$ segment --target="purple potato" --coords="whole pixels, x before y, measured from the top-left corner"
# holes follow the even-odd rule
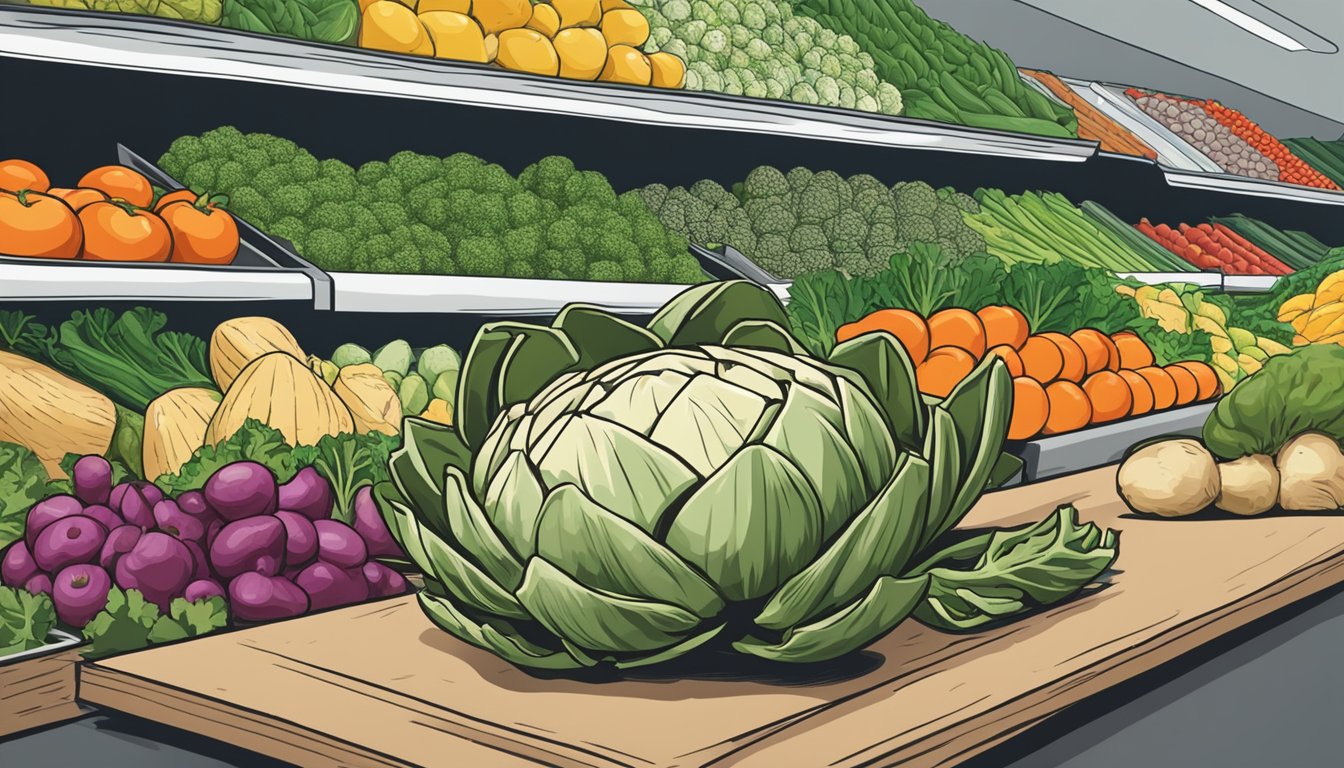
[[[152,531],[142,535],[130,552],[120,558],[115,565],[115,582],[122,589],[138,589],[147,600],[167,611],[172,600],[180,595],[185,586],[192,580],[195,570],[191,552],[183,542],[163,532]]]
[[[215,472],[206,482],[203,491],[205,500],[225,521],[233,521],[259,515],[270,515],[276,511],[278,491],[275,477],[268,468],[256,462],[240,461],[225,466]]]
[[[218,582],[208,577],[191,582],[184,590],[183,597],[189,602],[196,602],[214,597],[225,598],[225,592]]]
[[[216,519],[208,524],[205,540],[205,546],[207,550],[212,546],[214,541],[218,534],[225,524],[222,520]]]
[[[225,525],[216,537],[209,550],[211,564],[216,573],[227,580],[248,571],[254,571],[269,576],[278,575],[285,565],[286,532],[284,524],[275,516],[257,516],[232,522]]]
[[[120,499],[120,506],[116,508],[127,523],[138,526],[145,530],[149,530],[155,527],[156,523],[154,518],[153,509],[156,504],[163,499],[162,492],[154,485],[142,482],[137,482],[130,485]]]
[[[318,542],[316,529],[313,522],[302,514],[286,510],[279,510],[275,516],[284,525],[286,532],[286,543],[285,560],[287,568],[300,568],[312,561],[317,556]]]
[[[113,529],[108,534],[99,554],[99,565],[110,572],[114,571],[117,561],[124,555],[133,549],[143,532],[138,526],[126,524]]]
[[[202,492],[197,490],[192,490],[179,495],[176,500],[181,510],[206,524],[218,518],[215,513],[208,505]]]
[[[111,530],[125,524],[124,520],[108,507],[100,504],[95,504],[86,507],[82,512],[83,516],[88,517],[97,521],[110,531]]]
[[[325,519],[331,516],[333,505],[333,493],[329,482],[314,468],[310,466],[302,469],[290,480],[279,487],[278,496],[278,508],[299,513],[311,520]]]
[[[293,582],[278,576],[269,576],[250,571],[241,574],[230,582],[228,591],[231,611],[234,618],[241,621],[254,622],[271,621],[300,615],[308,611],[309,603],[306,593]]]
[[[106,539],[108,532],[98,521],[79,515],[60,519],[45,527],[39,535],[32,551],[33,557],[39,568],[49,573],[54,573],[70,565],[91,562],[97,557]]]
[[[371,561],[363,565],[362,574],[368,585],[370,598],[375,598],[389,597],[404,594],[408,588],[408,584],[405,578],[398,572],[379,562]]]
[[[186,514],[179,506],[177,502],[170,499],[164,499],[156,504],[153,509],[153,513],[157,528],[162,531],[182,540],[201,541],[206,535],[206,522]]]
[[[97,455],[85,455],[75,462],[72,477],[75,496],[86,504],[106,505],[109,501],[112,488],[112,468],[107,459]]]
[[[370,557],[405,557],[392,536],[373,498],[371,486],[364,486],[357,491],[354,504],[354,529],[364,539]]]
[[[19,540],[12,543],[5,551],[3,556],[0,560],[0,583],[16,587],[21,586],[40,571],[25,541]]]
[[[360,569],[342,568],[320,561],[310,565],[301,572],[294,582],[309,596],[311,610],[317,610],[361,602],[369,598],[369,586]]]
[[[45,499],[34,505],[27,514],[25,539],[30,551],[34,549],[38,535],[48,526],[57,520],[67,517],[80,514],[83,510],[83,505],[75,497],[64,494],[59,494]]]
[[[112,586],[112,581],[106,570],[96,565],[86,564],[75,564],[67,567],[60,571],[53,581],[52,597],[59,621],[80,629],[106,607],[107,596]]]
[[[304,569],[307,565],[301,565],[294,567],[288,567],[280,574],[285,578],[293,582]]]
[[[47,574],[39,573],[30,578],[24,585],[24,589],[33,595],[42,594],[50,595],[52,591],[52,580]]]
[[[363,565],[367,560],[368,552],[364,541],[354,529],[338,521],[332,520],[319,520],[314,522],[318,537],[318,555],[319,559],[342,568],[356,568]]]
[[[213,574],[211,570],[209,560],[203,548],[198,542],[190,540],[182,540],[184,544],[192,554],[194,568],[193,573],[193,579],[198,580],[211,578]]]

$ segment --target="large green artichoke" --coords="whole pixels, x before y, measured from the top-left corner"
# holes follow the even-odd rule
[[[927,403],[917,392],[910,360],[892,336],[872,333],[839,345],[825,362],[805,355],[786,331],[783,309],[771,294],[744,282],[698,286],[677,297],[644,329],[587,307],[569,306],[551,327],[502,322],[481,330],[464,366],[453,428],[410,418],[391,464],[393,479],[374,491],[390,529],[427,580],[419,599],[429,617],[452,634],[523,666],[565,668],[607,663],[630,667],[672,659],[707,643],[781,661],[822,661],[864,646],[911,615],[945,629],[970,628],[1066,597],[1104,570],[1115,557],[1116,538],[1061,512],[1033,528],[976,536],[935,554],[930,546],[961,519],[991,481],[1018,466],[1001,451],[1011,407],[1010,377],[1002,363],[991,357],[944,400]]]

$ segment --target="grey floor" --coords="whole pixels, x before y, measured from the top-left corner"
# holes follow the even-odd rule
[[[973,759],[962,768],[1327,768],[1344,765],[1339,749],[1344,701],[1344,590],[1336,590],[1283,611],[1147,675],[1094,697],[992,752]],[[89,764],[105,768],[266,768],[283,764],[229,746],[128,717],[96,714],[81,720],[0,743],[0,767],[40,768]]]

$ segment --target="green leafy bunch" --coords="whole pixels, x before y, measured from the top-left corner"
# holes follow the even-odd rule
[[[25,0],[29,5],[74,10],[145,15],[214,25],[220,23],[222,11],[221,0]]]
[[[560,669],[607,665],[622,668],[662,663],[701,649],[800,663],[831,659],[866,645],[909,617],[947,631],[976,629],[1067,598],[1104,571],[1117,556],[1117,538],[1062,508],[1038,524],[1007,531],[980,531],[951,543],[944,538],[984,492],[1021,466],[1002,450],[1011,409],[1011,379],[1002,361],[989,358],[943,400],[920,397],[910,361],[895,338],[882,332],[857,337],[820,358],[807,355],[785,328],[787,319],[775,295],[748,282],[732,281],[688,289],[642,327],[589,307],[571,304],[548,326],[503,321],[482,327],[465,362],[454,427],[409,418],[391,462],[392,479],[373,491],[388,527],[425,578],[419,604],[438,627],[521,666]]]
[[[355,0],[222,0],[221,26],[245,31],[290,37],[317,42],[340,44],[353,44],[356,40],[360,19],[360,4]]]
[[[148,646],[204,635],[227,626],[229,618],[227,604],[223,598],[213,597],[193,602],[178,597],[172,601],[167,614],[162,613],[158,606],[146,600],[137,589],[122,590],[115,586],[109,591],[105,608],[93,617],[83,629],[83,635],[89,643],[82,652],[85,658],[94,659],[118,653],[142,649]]]
[[[0,586],[0,661],[6,656],[40,647],[46,643],[49,635],[56,623],[55,609],[50,597],[44,594],[33,594],[15,586]]]
[[[177,139],[159,161],[162,168],[192,188],[227,193],[231,211],[270,234],[290,240],[305,258],[328,271],[373,272],[695,284],[706,279],[681,234],[668,232],[635,192],[617,195],[602,173],[577,169],[569,159],[551,155],[527,167],[516,178],[500,166],[463,152],[442,158],[406,151],[354,168],[336,159],[320,160],[291,141],[262,133],[244,134],[229,126]]]

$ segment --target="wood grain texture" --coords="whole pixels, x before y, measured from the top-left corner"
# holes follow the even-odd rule
[[[0,666],[0,739],[24,731],[79,717],[82,713],[76,701],[76,664],[79,659],[78,652],[73,649]]]
[[[547,679],[529,674],[436,630],[411,598],[399,598],[103,660],[84,667],[80,695],[90,702],[148,717],[307,766],[376,765],[551,766],[617,768],[693,766],[952,766],[1068,706],[1275,610],[1344,580],[1344,517],[1306,516],[1189,520],[1139,519],[1128,514],[1114,492],[1114,466],[987,496],[972,512],[965,527],[1033,523],[1062,503],[1075,503],[1082,519],[1123,530],[1117,571],[1075,600],[1008,626],[977,634],[949,635],[909,621],[865,651],[824,667],[738,674],[718,669],[673,680],[653,674],[611,682]]]

